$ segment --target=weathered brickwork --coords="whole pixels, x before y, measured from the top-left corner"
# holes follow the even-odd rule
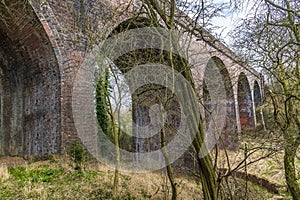
[[[60,120],[61,116],[60,107],[60,73],[58,67],[57,60],[52,48],[50,41],[44,29],[32,9],[16,3],[9,12],[2,8],[1,12],[5,17],[6,23],[1,23],[0,28],[0,56],[2,93],[1,96],[1,133],[2,138],[1,143],[1,154],[14,155],[21,155],[25,154],[42,155],[60,152],[61,142],[61,125]]]
[[[0,16],[7,16],[5,24],[2,20],[0,26],[0,145],[0,155],[44,155],[64,152],[73,140],[78,140],[77,130],[74,124],[72,112],[72,97],[73,84],[79,67],[92,45],[101,42],[119,24],[133,15],[135,7],[129,5],[129,11],[121,14],[115,6],[122,5],[118,1],[92,0],[31,0],[28,5],[18,0],[7,0],[7,5],[12,5],[13,10],[8,10],[0,6]],[[208,44],[202,41],[197,41],[197,46],[204,47],[211,53],[206,59],[205,66],[211,57],[218,58],[230,79],[232,90],[229,95],[230,103],[227,110],[228,114],[227,126],[239,132],[244,125],[255,126],[256,122],[255,104],[253,100],[264,95],[256,93],[261,91],[261,80],[253,70],[248,70],[240,65],[234,60],[235,56],[232,52],[219,42]],[[200,94],[202,93],[204,71],[193,70],[193,75]],[[239,90],[241,95],[245,94],[250,101],[245,103],[252,108],[252,115],[246,117],[243,111],[244,97],[239,98]],[[248,86],[244,86],[244,82],[238,85],[240,74],[244,72]],[[128,6],[124,0],[122,7]],[[84,100],[84,96],[76,97]],[[89,123],[82,126],[89,127]]]

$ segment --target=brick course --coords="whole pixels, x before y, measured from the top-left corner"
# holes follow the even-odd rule
[[[79,140],[72,113],[72,93],[74,80],[79,68],[91,46],[96,43],[100,42],[120,23],[133,15],[134,7],[129,5],[129,11],[121,14],[114,6],[121,4],[117,1],[112,2],[102,0],[49,0],[45,1],[39,0],[31,0],[29,5],[25,8],[23,2],[15,4],[13,15],[1,7],[0,13],[7,17],[7,24],[0,23],[0,92],[1,96],[0,103],[1,107],[0,122],[0,155],[45,155],[65,152],[73,140]],[[200,41],[196,45],[207,48],[211,56],[219,57],[224,63],[230,75],[232,83],[237,82],[239,73],[244,72],[249,80],[250,90],[253,91],[255,79],[261,84],[260,80],[250,72],[237,64],[229,55],[234,56],[231,51],[218,42],[212,47]],[[200,95],[204,71],[194,70],[195,83],[199,79],[198,87]],[[237,101],[237,84],[233,84],[233,93]],[[236,127],[240,129],[239,113],[236,113]],[[8,6],[21,1],[15,0],[6,0]],[[127,6],[125,0],[121,7]],[[238,110],[238,103],[234,109]]]

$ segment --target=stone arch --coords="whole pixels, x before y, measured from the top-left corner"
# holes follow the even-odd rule
[[[152,110],[156,104],[158,104],[161,99],[163,103],[168,100],[167,97],[171,97],[171,91],[156,84],[152,84],[150,85],[146,85],[137,89],[132,95],[132,118],[136,125],[137,126],[144,127],[150,125]],[[168,60],[166,51],[157,49],[138,49],[125,54],[112,62],[119,68],[122,73],[126,73],[135,66],[150,63],[159,63],[168,65],[170,61]],[[138,128],[133,127],[132,147],[131,151],[147,152],[154,151],[161,148],[160,138],[160,134],[156,134],[148,138],[139,138],[138,132]],[[172,127],[172,129],[166,131],[166,135],[167,141],[170,141],[175,133],[180,124],[180,106],[176,97],[174,97],[170,104],[169,110],[166,110],[167,114],[166,127]],[[155,26],[148,18],[139,17],[129,19],[122,22],[111,31],[110,37],[114,35],[130,29],[149,27]],[[183,60],[174,55],[173,60]],[[161,157],[156,159],[162,159]]]
[[[0,6],[0,10],[1,16],[6,16],[4,23],[0,22],[0,55],[1,79],[3,90],[1,96],[3,108],[0,114],[3,121],[0,132],[2,149],[0,155],[36,155],[41,156],[60,152],[61,148],[61,132],[60,109],[60,74],[58,64],[54,52],[47,34],[31,5],[27,2],[18,3],[13,1],[6,1],[7,8]]]
[[[243,72],[242,71],[239,75],[238,80],[238,104],[240,120],[241,129],[243,130],[254,127],[254,116],[253,105],[251,91],[248,79],[245,73]]]
[[[137,17],[129,18],[121,22],[114,27],[108,36],[109,37],[110,37],[114,35],[131,29],[147,27],[154,26],[154,25],[150,19],[145,17],[141,17],[139,16]]]
[[[209,117],[211,110],[212,108],[213,110],[213,105],[210,105],[210,94],[205,81],[205,78],[209,78],[208,75],[208,70],[215,68],[219,71],[222,77],[222,80],[216,84],[223,84],[225,89],[226,96],[226,100],[225,104],[226,108],[226,117],[224,126],[222,131],[222,135],[224,143],[226,146],[232,149],[235,148],[231,143],[234,141],[230,134],[231,132],[235,132],[236,126],[236,114],[235,107],[234,94],[233,87],[230,75],[224,63],[219,57],[215,56],[212,56],[208,61],[204,71],[203,88],[203,100],[205,108],[205,114],[204,120],[205,126],[207,126],[209,122]]]
[[[254,83],[253,93],[254,101],[255,112],[256,122],[256,126],[263,126],[264,128],[264,121],[263,116],[262,109],[258,107],[261,105],[262,101],[262,93],[261,89],[257,80],[255,80]]]
[[[221,59],[216,56],[212,56],[208,61],[204,72],[204,77],[208,76],[207,75],[207,70],[208,68],[212,68],[212,65],[216,65],[222,77],[222,82],[224,85],[226,92],[226,101],[227,99],[226,106],[226,118],[225,129],[231,129],[229,130],[235,129],[236,125],[235,121],[236,115],[235,117],[234,97],[233,87],[231,79],[228,71],[225,65]],[[203,79],[203,94],[204,102],[207,102],[209,105],[209,99],[210,101],[209,94],[205,81]]]
[[[254,91],[253,89],[254,95],[254,102],[255,108],[259,106],[261,104],[262,100],[261,90],[259,84],[257,80],[255,80],[254,83]]]

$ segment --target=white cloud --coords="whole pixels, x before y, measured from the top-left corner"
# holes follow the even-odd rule
[[[214,30],[214,31],[216,34],[221,36],[221,37],[225,42],[225,43],[229,44],[229,39],[230,39],[228,35],[229,32],[234,29],[235,25],[242,19],[244,19],[249,12],[250,12],[254,5],[254,1],[248,1],[244,6],[242,10],[234,12],[232,12],[232,9],[225,10],[222,14],[226,17],[217,17],[212,20],[213,25],[218,27],[220,27]],[[214,3],[229,3],[228,1],[222,0],[215,0]]]

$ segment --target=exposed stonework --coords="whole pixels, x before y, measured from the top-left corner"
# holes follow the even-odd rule
[[[0,155],[44,155],[63,152],[70,142],[78,139],[77,131],[74,122],[72,112],[72,88],[78,69],[91,45],[102,41],[117,25],[134,15],[135,6],[129,7],[130,12],[119,14],[113,6],[120,5],[120,2],[99,0],[66,0],[62,1],[56,0],[31,0],[27,6],[17,0],[6,0],[7,5],[14,4],[12,13],[0,6],[0,15],[7,16],[6,23],[0,23],[0,107]],[[199,34],[193,33],[195,48],[206,48],[209,53],[203,63],[205,67],[210,59],[216,59],[226,72],[232,90],[228,95],[229,100],[227,112],[228,112],[227,126],[240,132],[244,125],[256,126],[255,99],[262,98],[263,94],[257,95],[258,90],[262,94],[263,83],[258,73],[249,67],[240,63],[236,55],[221,43],[204,31],[203,40],[198,41]],[[192,69],[195,81],[198,85],[199,94],[202,93],[204,71]],[[243,94],[252,101],[246,102],[247,106],[252,108],[253,112],[247,118],[240,105],[245,104],[244,97],[238,98]],[[245,74],[248,81],[238,84],[241,73]],[[187,21],[178,21],[178,26],[187,25],[191,22]],[[121,5],[126,7],[126,1]],[[238,85],[250,84],[244,87]]]
[[[56,56],[55,55],[49,38],[39,20],[32,9],[21,4],[14,4],[7,1],[8,5],[12,9],[8,11],[3,8],[0,9],[2,14],[5,16],[6,23],[1,23],[0,28],[0,55],[2,96],[1,97],[1,134],[2,138],[1,143],[1,154],[10,155],[21,155],[25,154],[42,155],[56,153],[60,152],[61,146],[61,122],[60,93],[61,79]]]

